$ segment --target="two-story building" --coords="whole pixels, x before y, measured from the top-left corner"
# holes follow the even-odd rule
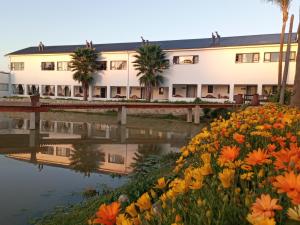
[[[267,96],[273,93],[276,89],[277,82],[279,46],[280,34],[259,35],[230,37],[223,37],[219,39],[197,39],[162,41],[155,41],[151,43],[160,45],[165,52],[171,66],[163,73],[164,81],[160,87],[155,87],[153,91],[153,99],[157,100],[184,101],[191,101],[198,97],[204,100],[221,102],[234,99],[234,95],[239,94],[251,95],[256,94]],[[68,45],[66,46],[45,46],[44,48],[30,47],[8,54],[11,72],[11,86],[13,95],[30,95],[38,91],[43,97],[82,99],[83,95],[82,86],[71,77],[73,73],[69,66],[72,53],[77,49],[86,45]],[[93,46],[99,54],[99,71],[94,74],[94,80],[89,89],[89,100],[106,100],[123,98],[132,99],[144,99],[144,88],[140,85],[136,70],[133,65],[137,48],[141,46],[141,42],[128,43],[98,44]],[[288,81],[289,87],[294,82],[296,51],[296,34],[293,34]]]

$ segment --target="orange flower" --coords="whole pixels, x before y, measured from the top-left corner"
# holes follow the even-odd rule
[[[272,152],[276,150],[276,145],[274,144],[268,144],[267,148],[268,152]]]
[[[257,198],[255,203],[253,203],[251,208],[253,217],[262,217],[267,218],[274,217],[275,215],[274,211],[277,210],[282,210],[282,207],[279,205],[277,205],[278,199],[272,199],[269,194],[265,195],[266,194],[262,194],[260,198]]]
[[[238,157],[240,152],[240,148],[239,148],[235,146],[224,146],[221,151],[221,153],[219,159],[221,164],[223,164],[227,162],[232,162]]]
[[[245,136],[237,133],[234,133],[233,138],[237,143],[241,144],[245,142]]]
[[[290,171],[291,170],[296,169],[300,169],[300,148],[299,148],[295,146],[291,146],[291,149],[283,149],[277,152],[275,152],[272,154],[275,158],[276,160],[274,164],[275,164],[275,168],[278,170],[282,169]]]
[[[255,166],[256,165],[261,165],[265,163],[269,163],[271,161],[267,158],[269,158],[269,156],[266,151],[264,151],[259,148],[258,150],[255,150],[247,155],[247,159],[246,157],[245,162],[249,165]]]
[[[286,126],[284,124],[280,123],[274,123],[273,126],[273,128],[278,129],[282,129]]]
[[[300,175],[296,175],[293,171],[290,172],[285,174],[284,176],[280,175],[275,178],[275,182],[273,182],[273,186],[277,188],[278,189],[278,193],[287,193],[287,196],[291,199],[292,199],[293,204],[297,205],[300,204]]]
[[[93,220],[93,224],[113,225],[116,223],[116,218],[119,212],[120,208],[120,203],[116,202],[114,202],[109,205],[103,204],[102,204],[99,209],[96,215],[97,218]]]

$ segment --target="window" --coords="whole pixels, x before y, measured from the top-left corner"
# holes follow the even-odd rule
[[[24,95],[25,85],[21,84],[13,84],[12,86],[13,94],[22,95]]]
[[[117,87],[117,94],[121,94],[121,87]]]
[[[0,83],[0,91],[8,91],[8,84],[2,83]]]
[[[107,70],[107,61],[97,61],[98,66],[98,70]]]
[[[108,162],[111,163],[120,164],[124,164],[125,160],[123,156],[121,155],[114,154],[112,155],[113,154],[108,154]]]
[[[71,86],[62,85],[58,85],[57,88],[57,96],[66,97],[70,97],[71,95]]]
[[[41,69],[44,70],[55,70],[55,63],[53,62],[42,62],[41,65]]]
[[[214,91],[214,87],[215,86],[211,85],[206,86],[208,87],[208,93],[213,93]]]
[[[241,54],[236,54],[236,63],[258,63],[259,61],[259,53],[245,53]]]
[[[173,87],[172,90],[172,94],[173,96],[176,95],[176,88]]]
[[[160,87],[162,88],[159,88],[159,95],[163,95],[164,93],[164,88]]]
[[[127,61],[111,61],[110,65],[110,69],[113,70],[126,70],[127,68]]]
[[[53,85],[42,85],[42,95],[47,96],[55,96],[55,86]]]
[[[278,62],[279,60],[279,52],[266,52],[264,55],[264,62]],[[290,52],[290,61],[295,61],[296,57],[296,52]],[[286,56],[286,52],[283,52],[283,63],[285,60]]]
[[[70,148],[58,147],[56,149],[56,155],[59,156],[66,157],[70,157],[71,148],[70,150]]]
[[[70,64],[72,63],[65,61],[61,61],[57,62],[57,71],[71,71],[71,69]]]
[[[199,61],[199,56],[197,55],[193,55],[189,56],[174,56],[173,59],[173,64],[197,64]]]
[[[11,70],[14,71],[19,71],[24,70],[24,62],[12,62],[10,68],[11,66]]]

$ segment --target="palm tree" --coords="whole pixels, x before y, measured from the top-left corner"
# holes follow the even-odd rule
[[[152,91],[153,87],[158,86],[163,83],[163,76],[160,74],[169,67],[169,62],[166,58],[165,54],[162,50],[159,45],[151,44],[147,41],[143,41],[142,46],[137,50],[137,54],[134,56],[136,59],[133,63],[133,65],[138,72],[137,75],[139,78],[140,85],[143,85],[145,88],[145,92],[146,98],[149,102],[151,99]]]
[[[283,51],[285,36],[286,24],[288,20],[289,14],[289,8],[291,4],[292,0],[267,0],[265,1],[271,2],[278,5],[280,8],[282,12],[283,20],[281,35],[280,40],[280,50],[279,55],[278,74],[278,92],[280,91],[282,79],[282,71],[283,65],[282,67],[283,61]]]
[[[296,63],[296,71],[294,83],[294,88],[293,95],[291,99],[291,105],[294,106],[299,107],[300,109],[300,22],[299,24],[297,33],[298,39],[298,47]]]
[[[97,60],[98,56],[95,50],[96,49],[88,48],[79,48],[75,50],[75,52],[71,55],[72,57],[71,64],[70,66],[72,70],[72,72],[76,72],[73,75],[73,79],[77,81],[82,84],[82,86],[84,94],[84,98],[85,102],[87,100],[89,84],[93,83],[93,78],[92,74],[95,73],[98,67]]]

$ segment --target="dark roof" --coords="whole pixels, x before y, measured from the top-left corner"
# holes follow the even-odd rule
[[[213,45],[212,42],[212,38],[198,39],[173,40],[165,41],[155,41],[151,42],[151,43],[160,45],[164,50],[183,49],[211,48],[218,47],[223,47],[246,46],[257,45],[280,44],[280,34],[264,34],[262,35],[239,36],[231,37],[222,37],[220,43],[216,40],[217,44]],[[84,45],[63,45],[61,46],[45,46],[44,51],[40,52],[37,47],[30,47],[23,49],[7,54],[8,55],[38,54],[65,53],[71,53],[78,48],[86,46]],[[94,48],[96,48],[97,52],[102,52],[125,51],[133,51],[141,46],[141,42],[131,42],[127,43],[121,43],[99,44],[93,44]],[[292,38],[293,42],[296,42],[296,33],[294,33]]]

